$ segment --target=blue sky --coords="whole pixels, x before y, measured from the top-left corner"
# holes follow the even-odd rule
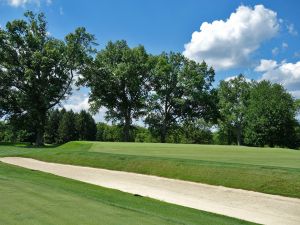
[[[53,37],[62,38],[68,33],[73,31],[76,27],[85,26],[89,32],[95,35],[100,49],[110,40],[125,39],[131,47],[142,43],[150,54],[158,54],[164,51],[182,52],[189,58],[200,61],[204,60],[216,69],[216,86],[219,80],[243,73],[250,79],[266,79],[283,84],[288,91],[296,98],[300,98],[300,1],[281,1],[277,0],[271,1],[236,1],[212,0],[208,1],[192,0],[154,0],[150,1],[134,0],[91,0],[87,1],[79,0],[74,1],[68,0],[0,0],[0,24],[3,28],[7,21],[22,17],[25,10],[29,9],[37,12],[41,11],[45,12],[48,22],[49,31]],[[65,104],[66,108],[77,110],[88,107],[88,88],[73,92],[74,94]],[[97,120],[103,120],[103,112],[97,116]]]

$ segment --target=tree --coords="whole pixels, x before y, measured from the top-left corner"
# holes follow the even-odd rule
[[[178,126],[179,120],[191,120],[202,117],[206,119],[212,119],[212,115],[215,107],[213,101],[214,97],[213,96],[212,82],[214,81],[214,70],[208,67],[204,61],[200,64],[186,58],[179,53],[164,53],[157,57],[153,58],[155,66],[153,67],[150,83],[151,88],[152,88],[148,103],[148,113],[145,121],[149,126],[150,131],[156,136],[160,136],[160,141],[164,143],[169,132],[171,130]]]
[[[83,110],[77,115],[76,120],[76,129],[78,133],[78,136],[79,140],[85,140],[94,141],[96,138],[97,129],[96,124],[92,116],[84,110]]]
[[[65,109],[60,110],[58,109],[54,109],[56,110],[51,110],[50,109],[49,114],[45,128],[45,142],[48,143],[58,143],[59,141],[59,135],[58,131],[60,123],[65,112],[66,112]]]
[[[146,85],[149,72],[148,55],[142,45],[134,48],[129,48],[126,41],[116,41],[115,43],[109,42],[104,49],[99,52],[98,53],[93,63],[81,73],[85,76],[79,83],[90,87],[91,91],[89,98],[92,111],[97,112],[100,107],[107,107],[106,119],[115,122],[119,122],[123,127],[123,141],[128,141],[132,140],[130,133],[132,122],[134,119],[138,119],[144,114],[145,100],[147,96],[148,90]]]
[[[77,132],[75,122],[76,124],[76,117],[75,113],[71,110],[72,111],[66,111],[63,115],[61,121],[59,125],[58,131],[59,135],[59,142],[61,143],[65,143],[71,141],[77,140],[78,138],[78,134]]]
[[[103,141],[118,142],[122,140],[122,131],[120,126],[114,125],[110,125],[103,123],[98,123],[97,126],[97,131],[96,140],[99,141]]]
[[[300,113],[300,99],[296,99],[294,103],[295,109],[298,114]]]
[[[105,133],[108,128],[109,125],[105,124],[107,123],[100,122],[98,124],[97,122],[96,128],[97,126],[96,141],[106,141]]]
[[[299,149],[300,145],[300,122],[298,121],[296,121],[295,130],[295,143],[294,147]]]
[[[137,142],[145,142],[149,143],[155,141],[152,138],[150,131],[146,128],[145,127],[135,126],[134,133],[134,141]]]
[[[251,83],[247,81],[243,75],[240,75],[235,78],[225,81],[226,80],[221,81],[218,92],[218,96],[219,100],[218,106],[220,111],[221,120],[220,121],[221,125],[220,128],[222,128],[228,132],[228,136],[230,137],[230,132],[233,128],[233,132],[236,137],[236,143],[241,146],[242,142],[243,132],[245,124],[245,116],[247,109],[250,93]]]
[[[246,117],[247,123],[245,131],[245,140],[246,144],[257,146],[262,146],[266,145],[270,146],[293,147],[295,140],[295,110],[294,101],[291,95],[279,84],[273,84],[265,80],[255,84],[250,93],[249,105],[247,109]]]
[[[230,124],[221,122],[221,120],[219,120],[218,128],[216,132],[215,133],[214,138],[215,136],[215,142],[219,144],[223,144],[230,145],[238,143],[236,142],[237,138],[236,137],[236,133],[233,131],[235,130],[233,126]]]
[[[47,24],[43,13],[36,15],[28,10],[25,15],[26,20],[15,20],[6,24],[6,29],[0,29],[0,114],[6,114],[6,118],[12,116],[17,119],[23,120],[25,115],[34,131],[35,141],[35,145],[42,145],[45,125],[47,117],[47,112],[56,105],[70,93],[74,73],[82,68],[87,60],[91,60],[89,55],[94,51],[91,46],[95,38],[86,32],[85,28],[77,28],[74,33],[67,35],[64,42],[49,36],[47,30]]]
[[[181,128],[185,139],[184,143],[201,144],[211,144],[213,141],[212,131],[210,130],[211,126],[202,119],[200,119],[193,121],[189,121],[183,124]]]

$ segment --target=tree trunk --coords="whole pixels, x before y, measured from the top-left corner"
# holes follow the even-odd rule
[[[130,133],[131,119],[130,114],[130,110],[125,117],[125,121],[123,129],[123,141],[127,142],[131,141]]]
[[[167,104],[168,100],[168,96],[166,96],[164,107],[164,118],[161,131],[161,135],[160,139],[161,143],[165,143],[166,142],[167,128],[167,113],[168,109]]]
[[[43,146],[44,144],[44,131],[40,129],[38,129],[36,134],[36,138],[35,145],[38,146]]]
[[[36,131],[35,145],[38,146],[43,146],[44,144],[44,136],[45,128],[46,116],[47,112],[41,111],[39,111],[36,116],[36,123],[37,121],[36,128],[35,127]]]
[[[160,139],[161,143],[165,143],[166,141],[166,130],[167,132],[166,127],[166,123],[167,122],[163,121],[162,130],[161,131],[161,135]]]

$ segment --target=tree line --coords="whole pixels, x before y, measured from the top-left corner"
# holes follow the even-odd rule
[[[228,81],[221,81],[218,90],[218,95],[219,99],[218,104],[220,114],[219,123],[219,138],[224,142],[228,144],[243,144],[251,146],[268,146],[272,147],[276,146],[285,147],[296,148],[300,146],[300,127],[296,117],[299,112],[299,100],[294,100],[290,94],[279,84],[274,84],[264,80],[259,82],[253,81],[248,81],[242,74],[233,79]]]
[[[44,15],[25,12],[25,20],[15,20],[7,23],[6,27],[0,29],[0,116],[19,129],[23,127],[31,129],[36,145],[42,145],[44,141],[63,142],[74,139],[88,139],[82,130],[74,127],[74,131],[64,136],[55,137],[47,134],[48,121],[52,119],[54,110],[71,92],[72,85],[85,86],[90,89],[89,100],[91,113],[97,113],[102,106],[107,109],[105,118],[113,123],[119,133],[119,141],[136,141],[138,133],[134,122],[138,120],[143,120],[146,127],[142,133],[148,134],[149,141],[172,142],[213,143],[202,138],[201,142],[197,139],[200,133],[213,135],[209,127],[216,126],[218,131],[213,133],[215,142],[230,144],[243,144],[253,146],[270,146],[297,147],[299,140],[299,122],[295,119],[298,105],[292,97],[281,85],[263,81],[259,82],[247,81],[245,77],[241,75],[229,81],[221,81],[219,87],[214,87],[215,72],[213,68],[208,66],[205,62],[198,63],[185,57],[180,53],[162,53],[158,55],[150,55],[142,45],[131,48],[124,40],[108,43],[100,52],[95,49],[96,44],[94,35],[89,34],[85,28],[77,28],[74,32],[67,35],[63,41],[50,36],[47,31],[47,25]],[[65,112],[64,116],[77,118],[70,112]],[[77,123],[68,122],[66,131]],[[99,124],[96,126],[109,130],[104,125]],[[100,134],[94,126],[98,139]]]
[[[54,144],[58,144],[65,143],[69,141],[81,140],[92,141],[96,140],[96,136],[97,130],[96,124],[91,114],[83,110],[78,113],[73,112],[72,110],[68,111],[64,109],[55,109],[48,112],[47,120],[45,124],[45,128],[44,139],[45,143]],[[0,137],[0,141],[9,142],[26,142],[35,143],[35,130],[30,127],[26,126],[22,126],[13,123],[14,121],[0,123],[0,129],[1,133]]]
[[[102,122],[96,123],[91,114],[84,110],[82,110],[78,113],[76,113],[71,110],[68,111],[64,109],[60,109],[50,110],[45,126],[44,142],[48,144],[62,144],[71,141],[94,141],[121,142],[123,139],[123,128],[121,125],[109,124]],[[197,125],[182,126],[181,128],[169,134],[166,141],[170,143],[204,143],[209,144],[213,143],[213,135],[208,125],[202,122],[198,121]],[[12,142],[19,143],[25,142],[34,143],[35,141],[34,130],[29,127],[23,127],[17,126],[11,121],[2,121],[0,124],[0,142]],[[153,136],[149,130],[142,126],[134,125],[132,128],[132,137],[134,142],[160,142],[159,138]]]

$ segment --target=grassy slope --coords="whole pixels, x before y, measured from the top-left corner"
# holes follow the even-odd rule
[[[72,142],[65,145],[55,148],[34,149],[10,146],[0,146],[0,156],[17,155],[48,161],[88,166],[150,174],[167,177],[237,188],[287,196],[300,198],[300,151],[284,149],[267,149],[227,146],[189,145],[159,144],[119,143],[104,143]]]
[[[24,224],[28,225],[39,224],[61,224],[68,225],[83,224],[87,225],[94,224],[116,225],[121,224],[127,225],[142,224],[154,224],[152,225],[165,224],[252,224],[246,222],[231,218],[165,203],[147,198],[139,197],[113,190],[99,187],[63,178],[48,174],[25,169],[0,163],[0,224],[10,225],[11,224]]]
[[[291,149],[269,148],[257,148],[249,147],[229,146],[215,145],[171,144],[143,143],[115,143],[91,142],[92,145],[89,151],[107,153],[118,154],[135,155],[144,156],[163,157],[181,159],[203,160],[210,161],[234,163],[239,163],[255,165],[284,167],[300,169],[300,151],[290,150]]]

